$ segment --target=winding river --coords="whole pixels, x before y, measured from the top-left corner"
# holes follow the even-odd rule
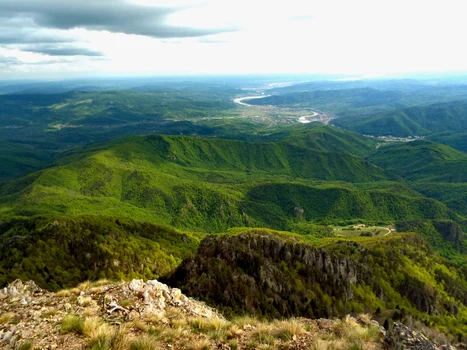
[[[316,118],[321,115],[319,113],[314,111],[309,111],[312,113],[309,115],[307,115],[299,117],[298,120],[299,122],[304,124],[313,122],[314,121],[319,121],[328,124],[330,120],[322,118]],[[258,99],[268,97],[272,95],[256,95],[254,96],[250,96],[238,98],[234,99],[233,101],[238,104],[243,106],[247,106],[254,107],[254,106],[242,101],[247,101],[253,99]]]

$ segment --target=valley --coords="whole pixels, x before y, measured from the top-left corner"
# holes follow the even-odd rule
[[[463,146],[462,102],[448,102],[464,97],[465,87],[444,89],[422,82],[391,81],[276,84],[259,96],[253,86],[269,86],[263,82],[251,82],[251,95],[244,97],[248,79],[237,81],[156,84],[111,91],[105,89],[75,90],[38,94],[30,92],[0,95],[0,150],[0,285],[6,285],[16,280],[33,280],[42,288],[55,291],[74,287],[83,281],[144,279],[157,279],[216,308],[230,319],[240,314],[269,319],[286,317],[329,318],[369,313],[382,325],[400,321],[445,334],[452,342],[467,339],[467,274],[467,244],[464,232],[467,228],[467,155]]]
[[[467,350],[467,52],[462,44],[467,27],[464,2],[322,1],[106,0],[0,0],[0,350]]]
[[[320,113],[312,110],[306,110],[299,108],[281,107],[269,105],[260,107],[248,103],[249,101],[268,97],[271,95],[264,95],[264,91],[262,95],[237,98],[232,101],[244,107],[242,117],[250,116],[256,113],[260,114],[252,117],[253,118],[258,118],[263,121],[268,121],[276,123],[289,123],[294,121],[294,119],[298,117],[297,122],[306,124],[313,122],[319,122],[327,125],[333,119],[324,113]]]

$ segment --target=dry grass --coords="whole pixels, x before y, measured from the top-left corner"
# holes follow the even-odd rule
[[[71,295],[71,291],[67,289],[62,290],[58,291],[55,295],[58,297],[69,297]]]
[[[325,329],[321,329],[314,320],[293,319],[267,322],[250,317],[237,318],[232,321],[217,318],[211,319],[189,316],[173,308],[169,313],[171,317],[160,314],[149,314],[142,319],[138,319],[125,323],[121,326],[113,326],[90,313],[91,317],[84,318],[77,315],[68,315],[63,319],[61,328],[62,332],[74,332],[84,336],[88,350],[143,350],[167,348],[168,343],[174,349],[181,348],[189,350],[207,350],[223,344],[233,350],[244,349],[278,349],[289,348],[295,344],[294,340],[300,337],[300,342],[305,341],[310,349],[359,350],[370,350],[380,349],[381,335],[377,326],[371,325],[371,317],[366,314],[361,315],[356,319],[349,316],[341,320],[330,321]]]
[[[148,335],[143,335],[136,338],[129,343],[129,347],[126,349],[133,350],[151,350],[162,349],[162,348],[161,344],[157,341],[157,339],[152,336]]]
[[[274,324],[274,328],[273,333],[275,337],[285,341],[291,340],[298,335],[306,333],[306,331],[301,323],[297,320],[291,319],[292,320],[280,321]]]
[[[87,281],[80,283],[77,287],[80,291],[84,291],[89,290],[92,286],[92,282],[88,280]]]
[[[83,311],[83,316],[88,317],[95,317],[99,312],[99,307],[95,305],[96,306],[94,306],[90,308],[89,307],[84,310]]]
[[[162,320],[163,319],[163,315],[159,314],[151,313],[144,315],[144,321],[151,324],[155,324]]]
[[[372,319],[370,314],[366,313],[364,314],[359,314],[357,318],[357,320],[361,323],[365,325],[370,325]]]
[[[204,339],[198,339],[191,342],[190,343],[187,347],[187,350],[208,350],[212,348],[211,345],[208,340]]]
[[[251,334],[252,339],[261,344],[263,344],[274,345],[276,341],[275,331],[276,331],[271,325],[265,324],[259,324],[254,330]]]
[[[243,333],[243,331],[239,326],[235,324],[231,324],[229,328],[226,331],[226,335],[227,339],[231,339],[240,338]]]
[[[249,325],[254,326],[260,323],[262,323],[256,318],[254,318],[250,316],[245,316],[241,317],[235,318],[232,320],[232,323],[236,324],[237,326],[242,327]]]
[[[347,338],[353,336],[357,328],[360,328],[360,325],[352,318],[348,316],[345,317],[345,318],[337,322],[334,326],[332,330],[332,331],[337,338]]]
[[[179,328],[188,329],[189,327],[189,325],[187,319],[183,317],[182,317],[180,318],[179,318],[171,320],[171,326],[174,328]]]
[[[145,333],[149,331],[149,325],[145,322],[141,320],[133,320],[133,321],[129,323],[129,326],[134,329],[138,331],[145,332]]]
[[[78,296],[77,301],[78,305],[84,307],[86,307],[92,305],[94,302],[92,298],[93,297],[87,296]]]
[[[194,331],[200,333],[206,333],[212,331],[223,331],[228,329],[230,325],[230,322],[220,319],[207,319],[200,317],[188,317],[187,321]]]
[[[88,348],[94,350],[127,350],[131,348],[131,343],[129,334],[131,329],[126,325],[116,327],[108,324],[95,317],[84,320],[83,328],[83,334],[88,338],[87,341]],[[147,337],[144,334],[142,338]]]
[[[11,312],[10,312],[0,315],[0,324],[4,324],[9,322],[14,318],[15,314]]]
[[[63,333],[75,332],[79,334],[83,334],[84,323],[84,319],[81,317],[75,314],[68,314],[63,318],[61,323],[60,330]]]
[[[81,291],[79,288],[73,288],[68,291],[73,295],[77,296],[80,295]]]
[[[89,293],[93,294],[97,294],[105,292],[105,290],[106,290],[104,286],[96,286],[98,287],[93,287],[89,289]]]
[[[277,348],[276,346],[267,344],[260,344],[255,348],[258,350],[276,350]]]

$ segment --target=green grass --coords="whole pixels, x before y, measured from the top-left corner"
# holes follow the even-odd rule
[[[368,235],[368,237],[377,236],[384,236],[393,232],[389,231],[394,227],[392,225],[384,226],[374,226],[360,225],[356,225],[351,225],[343,227],[337,226],[333,227],[333,233],[336,235],[341,235],[345,237],[355,237],[364,236]]]
[[[62,320],[60,328],[60,331],[64,333],[75,332],[79,334],[83,333],[84,326],[84,322],[85,322],[83,318],[77,315],[73,314],[67,314]]]

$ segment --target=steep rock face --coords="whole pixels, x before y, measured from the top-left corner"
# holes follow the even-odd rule
[[[465,243],[464,245],[465,236],[461,228],[457,223],[453,221],[443,220],[433,220],[432,223],[436,230],[442,235],[444,239],[454,244],[455,247],[460,251],[465,251]]]
[[[327,317],[339,315],[345,311],[345,303],[354,298],[352,286],[359,282],[362,277],[361,270],[350,260],[307,245],[290,242],[268,235],[257,233],[249,233],[234,237],[210,237],[203,240],[196,256],[186,259],[168,280],[190,294],[200,296],[205,300],[221,307],[227,312],[265,314],[271,316],[280,316],[301,315],[311,317]]]
[[[342,240],[331,241],[320,249],[307,244],[296,237],[264,230],[253,230],[236,236],[213,236],[205,238],[201,243],[197,254],[184,260],[178,268],[164,280],[169,284],[180,289],[187,295],[198,298],[220,309],[228,315],[246,313],[271,317],[285,317],[296,316],[314,318],[341,317],[349,313],[368,312],[378,313],[382,310],[382,322],[386,318],[402,319],[408,314],[423,320],[435,320],[446,317],[459,316],[465,305],[467,287],[463,272],[452,267],[448,270],[442,259],[431,252],[429,244],[416,234],[401,234],[383,239],[354,242]]]

